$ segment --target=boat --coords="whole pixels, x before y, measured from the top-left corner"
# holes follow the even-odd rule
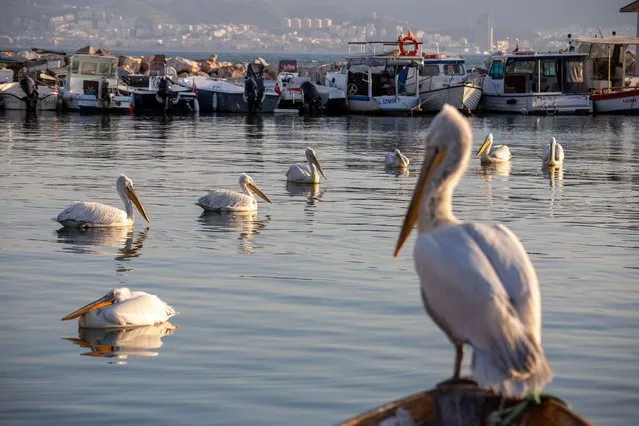
[[[374,41],[348,42],[349,51],[346,61],[346,93],[349,112],[353,113],[376,114],[411,114],[420,111],[421,103],[418,84],[419,72],[424,63],[421,50],[421,43],[409,35],[396,41]],[[410,51],[405,48],[405,43],[410,43],[413,47]],[[353,53],[353,49],[360,51]]]
[[[263,81],[263,69],[265,65],[255,62],[248,65],[244,85],[231,81],[209,77],[189,77],[180,79],[179,84],[185,87],[197,89],[198,99],[201,112],[253,113],[273,113],[281,97],[273,90],[266,90]]]
[[[63,108],[74,111],[85,112],[128,112],[130,105],[130,97],[119,92],[117,75],[118,57],[109,55],[97,55],[77,53],[71,56],[66,77],[58,79],[59,91],[59,99]]]
[[[573,38],[569,36],[569,49],[588,55],[585,61],[584,75],[593,105],[593,112],[597,114],[639,114],[639,77],[626,75],[630,64],[629,56],[626,52],[629,45],[639,45],[639,37],[610,36],[606,37],[581,37]]]
[[[553,397],[542,397],[536,401],[531,397],[526,399],[507,398],[503,399],[503,408],[501,412],[502,397],[494,393],[471,384],[459,384],[457,385],[442,385],[430,390],[420,392],[383,405],[340,423],[339,426],[415,426],[419,425],[440,426],[462,425],[467,426],[482,426],[491,424],[517,426],[592,426],[590,422],[576,413],[564,402]]]
[[[12,78],[8,82],[0,83],[0,96],[3,107],[8,110],[29,110],[33,111],[52,110],[56,110],[57,106],[58,91],[55,87],[51,87],[43,82],[31,77],[25,67],[20,73],[19,81],[13,83]]]
[[[149,65],[149,75],[134,74],[122,76],[119,88],[121,92],[130,96],[131,102],[131,111],[137,114],[187,114],[199,112],[200,108],[195,89],[180,85],[176,70],[166,65],[166,56],[161,54],[156,54],[151,59]]]
[[[484,110],[492,112],[552,115],[557,114],[590,114],[593,110],[590,94],[584,79],[584,66],[587,54],[578,52],[551,52],[541,53],[516,49],[512,52],[497,52],[487,59],[488,74],[483,78],[483,93],[480,107]]]
[[[419,84],[420,102],[421,111],[438,113],[445,104],[449,104],[464,112],[473,112],[478,109],[482,95],[482,77],[474,68],[469,72],[465,66],[465,60],[460,57],[450,57],[437,53],[433,54],[423,54],[424,60],[423,66],[419,72],[420,80]]]

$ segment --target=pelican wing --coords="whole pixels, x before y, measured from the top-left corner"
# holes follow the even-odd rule
[[[129,225],[134,222],[128,219],[125,211],[112,206],[93,202],[77,202],[65,208],[57,217],[56,220],[65,226],[80,227],[120,226]]]
[[[397,159],[395,153],[388,153],[385,158],[385,165],[389,167],[395,167],[397,162]]]
[[[497,160],[504,161],[510,160],[512,156],[508,146],[506,145],[498,145],[500,146],[496,146],[493,150],[492,149],[489,155],[495,159]]]
[[[287,180],[294,182],[312,182],[314,177],[313,175],[313,171],[308,164],[295,164],[290,166],[286,174]],[[319,181],[319,176],[316,172],[317,181]]]
[[[542,154],[542,161],[545,163],[547,163],[550,157],[551,153],[551,144],[547,144],[546,146],[545,144]]]
[[[114,327],[124,327],[159,324],[166,321],[177,313],[174,309],[154,295],[138,292],[143,294],[137,296],[98,310],[90,312],[81,318],[80,326],[85,327],[97,327],[98,320],[102,323],[100,327],[105,328]],[[81,320],[91,321],[91,325],[87,325]]]
[[[555,161],[558,163],[563,163],[564,157],[564,152],[563,147],[559,144],[557,142],[555,149]]]
[[[223,190],[213,190],[198,200],[196,204],[205,209],[206,210],[215,210],[242,211],[253,210],[257,208],[257,203],[254,197],[249,196],[245,194],[234,191],[221,189]]]
[[[435,322],[453,339],[467,342],[473,347],[476,359],[474,376],[482,386],[505,389],[509,392],[522,392],[539,387],[548,381],[551,374],[539,342],[540,336],[539,326],[540,322],[539,291],[535,273],[525,252],[514,235],[502,227],[490,227],[478,224],[461,224],[441,227],[430,233],[423,233],[418,237],[414,254],[417,272],[420,277],[425,306]]]

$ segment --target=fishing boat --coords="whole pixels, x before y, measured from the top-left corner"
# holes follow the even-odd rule
[[[59,89],[59,98],[64,108],[74,111],[87,112],[129,112],[130,97],[119,92],[117,75],[118,57],[109,55],[97,55],[77,53],[70,58],[67,75],[58,81]]]
[[[420,97],[419,73],[424,63],[421,50],[421,44],[410,34],[406,37],[400,38],[396,41],[376,41],[348,42],[349,52],[346,58],[346,93],[349,112],[353,113],[376,114],[411,114],[420,111],[421,102]]]
[[[121,92],[129,95],[131,100],[131,110],[136,114],[187,114],[199,112],[199,104],[196,93],[193,88],[188,88],[180,85],[176,70],[166,65],[166,55],[159,54],[153,56],[150,61],[148,75],[135,74],[122,76],[119,88]]]
[[[615,35],[607,37],[581,37],[573,38],[569,36],[569,49],[588,55],[585,61],[584,77],[591,94],[594,113],[599,114],[639,114],[639,77],[629,76],[628,71],[631,62],[630,55],[626,51],[630,45],[639,45],[639,37],[624,37]]]
[[[35,79],[24,68],[20,73],[19,81],[14,82],[6,77],[9,82],[0,83],[0,102],[6,110],[29,110],[33,111],[50,110],[56,110],[57,106],[58,91],[55,87],[51,87],[43,82]]]
[[[519,426],[592,426],[590,422],[576,413],[562,401],[555,398],[541,396],[539,400],[507,398],[503,401],[499,395],[470,384],[439,386],[433,389],[417,393],[389,403],[366,412],[358,416],[339,423],[340,426],[416,426],[420,425],[437,426],[463,425],[468,426],[500,425]]]
[[[421,108],[424,112],[439,112],[445,104],[449,104],[464,112],[473,112],[479,107],[482,94],[482,76],[475,70],[468,71],[465,66],[465,60],[460,57],[450,57],[437,53],[432,54],[424,54],[424,63],[419,73],[420,77],[419,87]]]
[[[552,115],[557,114],[591,114],[593,109],[589,91],[584,78],[584,65],[587,54],[578,52],[552,52],[542,53],[531,51],[516,51],[506,53],[499,52],[489,57],[487,61],[488,74],[484,77],[481,109],[493,112]]]

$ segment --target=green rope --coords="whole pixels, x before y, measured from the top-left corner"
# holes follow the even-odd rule
[[[533,392],[526,397],[522,402],[506,409],[495,411],[488,415],[486,421],[488,425],[499,426],[508,426],[531,405],[540,405],[543,400],[553,400],[567,406],[568,404],[559,397],[549,394],[542,394],[538,392]]]

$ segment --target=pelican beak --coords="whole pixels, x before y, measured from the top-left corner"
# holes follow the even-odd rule
[[[327,179],[327,178],[315,155],[313,155],[311,159],[312,163],[316,166],[321,175],[323,176],[326,181]]]
[[[142,204],[139,200],[137,195],[134,189],[128,186],[125,187],[125,192],[127,196],[133,203],[136,207],[139,212],[147,222],[147,223],[151,223],[146,212]]]
[[[268,203],[272,203],[268,196],[254,183],[250,182],[246,184],[249,189],[250,190],[255,193]]]
[[[482,145],[476,154],[476,156],[480,156],[488,147],[491,141],[492,141],[489,134],[486,138]]]
[[[429,162],[424,164],[421,170],[420,175],[416,184],[413,195],[406,214],[400,233],[393,256],[397,257],[419,217],[420,205],[421,207],[426,188],[433,173],[440,165],[446,156],[448,150],[444,148],[435,150]]]
[[[86,314],[86,313],[114,304],[115,302],[112,296],[107,295],[95,301],[60,319],[63,321],[74,319]]]

